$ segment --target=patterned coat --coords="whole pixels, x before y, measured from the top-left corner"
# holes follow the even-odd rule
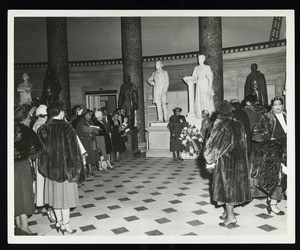
[[[212,195],[214,201],[218,202],[218,204],[229,203],[234,205],[243,203],[251,200],[250,183],[248,173],[247,146],[245,132],[243,125],[238,121],[231,117],[227,117],[219,116],[216,120],[211,130],[210,135],[205,145],[204,156],[208,164],[216,163],[213,174]]]

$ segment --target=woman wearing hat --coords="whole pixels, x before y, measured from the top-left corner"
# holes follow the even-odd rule
[[[224,205],[224,214],[219,218],[225,221],[218,224],[221,226],[231,228],[237,223],[237,221],[234,215],[234,206],[251,200],[250,185],[248,174],[247,148],[246,135],[242,123],[234,119],[229,101],[225,101],[220,103],[217,110],[219,114],[210,132],[210,135],[205,145],[204,156],[207,164],[214,166],[213,172],[212,189],[212,199],[219,205]]]
[[[36,172],[36,179],[34,182],[35,199],[35,203],[37,207],[41,207],[45,205],[44,202],[44,183],[45,177],[41,175],[39,171],[38,170],[38,162],[37,160],[33,162]],[[36,132],[39,127],[47,122],[48,117],[47,114],[47,106],[42,104],[36,109],[36,110],[35,114],[38,118],[34,124],[32,129]],[[47,215],[50,222],[55,222],[56,219],[53,210],[49,207],[47,210]]]
[[[76,129],[78,135],[86,151],[87,155],[86,159],[86,163],[88,167],[88,175],[94,175],[93,171],[92,170],[92,164],[97,164],[100,158],[99,150],[96,139],[96,134],[98,133],[98,129],[92,127],[90,126],[95,126],[94,125],[91,119],[92,114],[92,110],[86,109],[82,112],[82,115],[79,120],[77,124]]]
[[[96,120],[94,122],[95,125],[100,127],[100,129],[96,137],[97,142],[101,149],[104,160],[105,161],[100,162],[98,168],[99,171],[105,171],[107,166],[109,169],[113,169],[112,165],[110,161],[110,155],[112,150],[112,146],[110,137],[109,128],[107,127],[107,123],[104,122],[104,116],[102,111],[99,110],[95,112],[95,116]]]
[[[37,235],[37,233],[33,234],[28,226],[28,216],[34,214],[34,204],[33,185],[32,174],[30,166],[30,161],[35,160],[42,147],[38,137],[33,130],[29,127],[30,123],[30,116],[26,106],[19,106],[14,113],[14,207],[15,219],[17,227],[15,233],[18,235]]]
[[[81,150],[77,138],[76,132],[70,124],[64,120],[65,112],[64,102],[60,101],[54,101],[49,106],[47,110],[48,114],[51,118],[46,124],[42,125],[38,128],[37,133],[43,145],[42,151],[38,159],[38,165],[40,173],[45,176],[44,203],[52,207],[53,207],[57,221],[55,225],[57,232],[73,234],[77,231],[70,226],[70,208],[79,206],[78,185],[84,181],[85,177],[85,170]]]
[[[181,140],[179,140],[180,135],[183,128],[187,123],[185,117],[181,115],[182,108],[177,107],[173,109],[174,115],[171,116],[169,120],[168,127],[170,131],[170,151],[173,152],[173,158],[175,161],[179,160],[183,160],[181,156],[182,148],[182,144]]]

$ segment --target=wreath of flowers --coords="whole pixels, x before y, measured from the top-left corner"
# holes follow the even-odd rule
[[[195,127],[195,125],[188,124],[188,125],[183,128],[180,135],[179,140],[181,140],[181,144],[183,145],[183,149],[185,152],[189,152],[190,155],[193,156],[195,152],[197,154],[201,151],[203,144],[203,139],[200,130]]]

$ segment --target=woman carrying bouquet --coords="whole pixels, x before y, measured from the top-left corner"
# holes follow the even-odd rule
[[[170,151],[173,152],[173,158],[175,161],[179,160],[183,161],[183,158],[181,157],[182,147],[182,143],[180,139],[179,140],[180,136],[182,130],[187,124],[185,117],[181,115],[182,108],[177,107],[173,109],[174,115],[171,116],[169,120],[168,127],[170,131]]]

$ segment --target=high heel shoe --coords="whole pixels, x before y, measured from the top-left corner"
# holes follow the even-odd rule
[[[223,222],[218,224],[220,225],[220,226],[229,228],[230,229],[234,227],[237,223],[237,221],[235,218],[234,220],[228,223]]]
[[[66,231],[68,234],[73,234],[77,232],[77,230],[76,229],[72,229],[71,231],[66,228],[65,225],[69,224],[69,222],[65,224],[62,224],[62,226],[60,228],[61,233],[64,235]]]
[[[49,221],[51,222],[55,222],[57,220],[51,216],[54,215],[54,214],[51,215],[51,211],[47,210],[47,216]]]
[[[279,212],[275,212],[272,208],[272,206],[277,206],[277,204],[271,204],[269,199],[268,201],[267,199],[267,208],[266,206],[268,214],[272,214],[270,213],[272,212],[277,215],[282,216],[280,215],[285,215],[285,214],[284,212],[280,210]]]
[[[58,234],[60,230],[62,225],[62,221],[61,221],[59,222],[58,222],[55,224],[55,228]]]
[[[227,216],[226,214],[221,214],[223,215],[219,216],[219,219],[224,220],[226,220]]]

